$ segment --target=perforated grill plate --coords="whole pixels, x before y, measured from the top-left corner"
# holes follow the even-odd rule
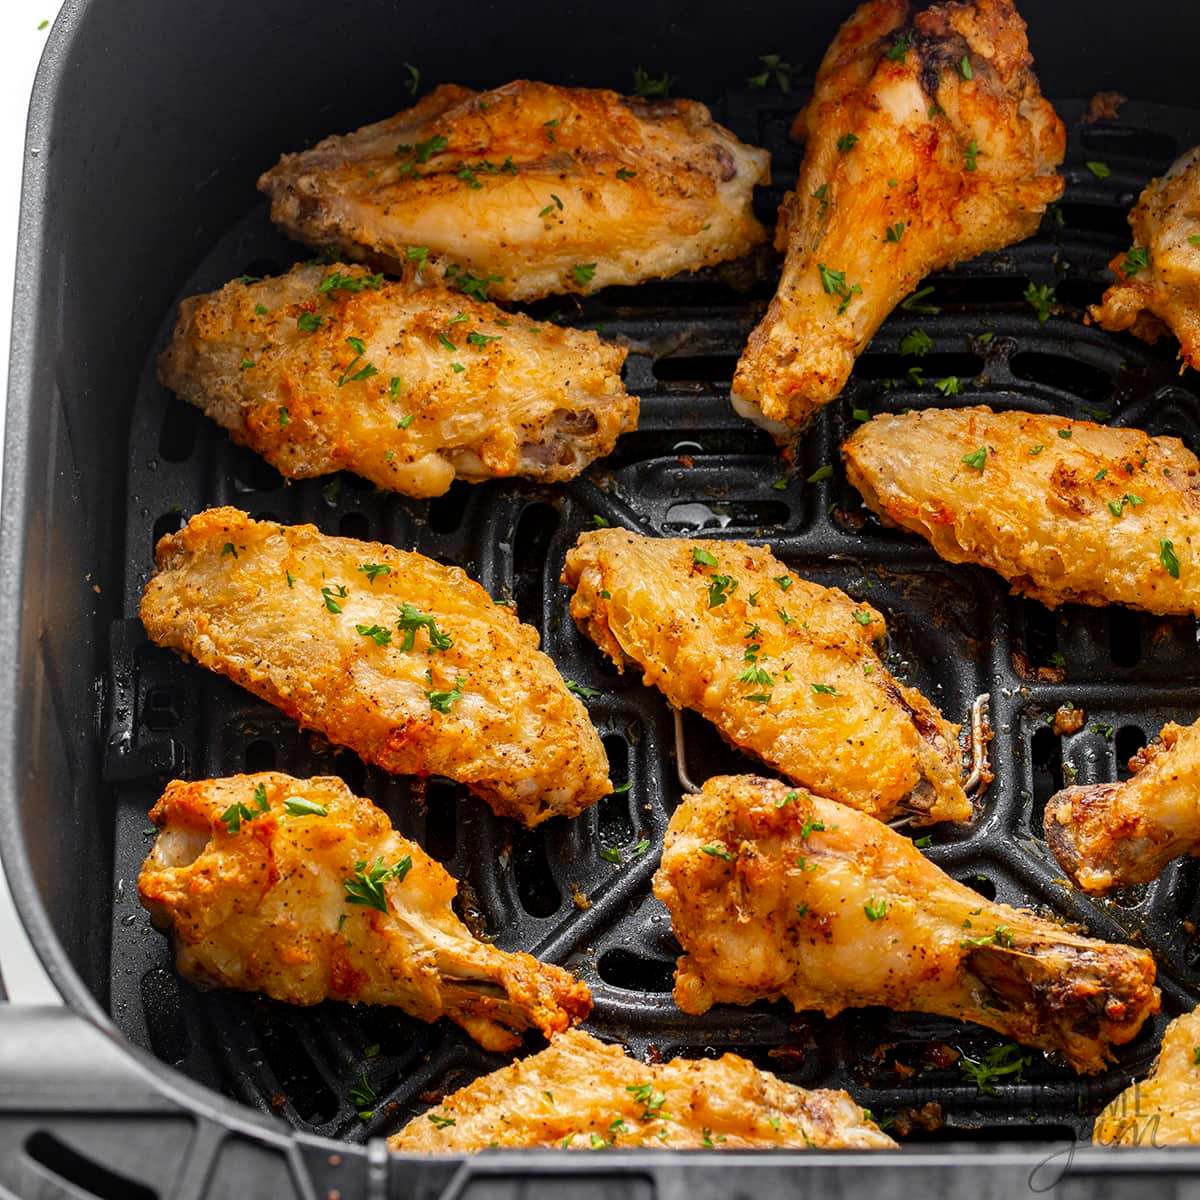
[[[1071,135],[1065,199],[1032,241],[931,279],[936,316],[897,310],[862,359],[844,396],[809,429],[789,470],[766,436],[733,415],[726,396],[737,353],[772,293],[776,264],[766,264],[747,292],[714,275],[535,305],[537,316],[593,328],[632,345],[626,381],[642,398],[642,424],[608,459],[562,491],[514,483],[462,486],[429,503],[378,493],[352,475],[292,485],[154,382],[152,353],[137,398],[131,439],[125,621],[113,628],[108,769],[116,813],[111,1012],[124,1033],[190,1075],[307,1130],[357,1140],[389,1132],[441,1093],[498,1064],[446,1022],[430,1028],[397,1012],[329,1004],[303,1011],[247,995],[196,992],[173,975],[167,946],[136,902],[136,874],[149,842],[147,811],[166,779],[269,769],[340,774],[463,881],[460,910],[481,934],[575,969],[596,995],[590,1028],[641,1053],[708,1055],[734,1049],[796,1084],[845,1086],[881,1116],[936,1106],[912,1136],[1060,1137],[1086,1132],[1097,1108],[1151,1061],[1165,1020],[1200,997],[1197,866],[1177,862],[1155,883],[1097,904],[1070,892],[1040,838],[1043,801],[1069,776],[1086,783],[1125,775],[1124,761],[1168,720],[1196,718],[1200,665],[1195,622],[1068,607],[1056,613],[1009,595],[996,576],[943,564],[917,538],[880,528],[842,478],[836,449],[860,409],[883,411],[952,403],[1047,411],[1179,435],[1195,448],[1200,434],[1200,395],[1192,376],[1178,376],[1173,341],[1154,348],[1080,325],[1081,308],[1101,295],[1108,258],[1130,240],[1124,214],[1142,186],[1200,133],[1197,115],[1130,103],[1116,124],[1080,127],[1080,105],[1064,105]],[[1083,921],[1097,936],[1149,945],[1158,959],[1165,1009],[1106,1076],[1086,1082],[1044,1059],[983,1095],[938,1044],[978,1056],[1000,1040],[971,1026],[871,1008],[830,1020],[764,1005],[685,1018],[670,1003],[675,946],[666,914],[648,890],[667,820],[679,798],[668,705],[634,675],[618,677],[573,627],[558,577],[566,550],[595,517],[645,533],[723,536],[768,543],[798,572],[879,606],[890,618],[889,667],[962,722],[976,693],[992,692],[994,781],[972,826],[934,831],[929,858],[985,895]],[[566,676],[602,692],[588,707],[608,749],[614,781],[633,785],[573,822],[553,821],[531,834],[498,819],[460,787],[390,778],[316,739],[233,685],[148,644],[134,615],[156,539],[199,509],[233,503],[257,517],[318,524],[326,532],[381,540],[462,565],[494,595],[511,597]],[[260,204],[213,251],[179,295],[212,289],[239,273],[277,273],[308,253],[275,235]],[[794,105],[753,93],[727,97],[715,114],[744,138],[772,149],[776,180],[794,180],[800,157],[785,135]],[[686,723],[692,777],[754,769],[689,714]],[[954,373],[966,386],[955,401],[906,380],[898,339],[919,324],[936,343],[920,364],[928,382]],[[1056,285],[1061,308],[1044,324],[1021,297],[1029,281]],[[363,1071],[380,1098],[373,1120],[360,1123],[346,1096]],[[1060,739],[1045,720],[1064,701],[1087,709],[1083,731]],[[770,222],[783,188],[760,195],[761,214]],[[1112,176],[1097,181],[1084,161],[1105,160]],[[626,849],[622,867],[599,858],[611,846]],[[832,480],[804,482],[823,464],[834,464]],[[641,837],[653,847],[641,858],[628,853]],[[166,314],[156,354],[173,324]]]

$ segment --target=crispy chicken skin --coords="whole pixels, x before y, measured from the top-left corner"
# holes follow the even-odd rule
[[[274,772],[192,782],[172,781],[149,814],[159,831],[139,877],[139,896],[157,925],[173,933],[178,971],[196,985],[263,992],[277,1000],[305,1006],[329,999],[395,1006],[428,1023],[447,1016],[489,1050],[510,1050],[519,1044],[519,1032],[534,1027],[549,1036],[586,1016],[592,1004],[587,987],[561,968],[477,941],[450,908],[458,887],[454,879],[423,850],[394,831],[386,815],[367,800],[354,796],[337,776],[302,780]],[[363,881],[374,876],[373,903],[362,903]]]
[[[1118,280],[1106,290],[1100,305],[1089,308],[1089,318],[1111,332],[1127,330],[1149,342],[1155,342],[1168,327],[1180,342],[1180,355],[1186,365],[1200,370],[1200,243],[1200,213],[1200,146],[1183,154],[1162,177],[1151,181],[1128,216],[1135,240],[1132,250],[1118,254],[1109,265]]]
[[[853,809],[775,780],[740,776],[711,778],[699,794],[686,797],[670,821],[654,892],[670,911],[674,933],[685,952],[676,965],[675,1001],[686,1014],[704,1013],[714,1004],[786,999],[799,1010],[818,1009],[831,1016],[849,1007],[884,1005],[898,1011],[923,1011],[973,1021],[1034,1047],[1061,1052],[1079,1073],[1097,1072],[1160,1006],[1153,958],[1146,951],[1089,939],[1026,911],[987,901],[925,859],[909,839]]]
[[[576,590],[569,609],[577,625],[621,669],[631,662],[642,667],[644,683],[658,687],[673,705],[702,713],[732,745],[752,753],[797,782],[886,820],[903,810],[920,823],[969,820],[972,808],[962,789],[958,731],[917,690],[903,686],[888,673],[872,644],[887,634],[883,616],[868,605],[855,603],[839,589],[822,587],[793,573],[767,550],[732,541],[650,538],[615,528],[584,533],[567,556],[562,580]]]
[[[1174,1020],[1167,1026],[1156,1065],[1148,1078],[1134,1083],[1114,1099],[1097,1117],[1093,1130],[1093,1144],[1150,1147],[1200,1144],[1200,1068],[1197,1064],[1197,1049],[1200,1045],[1200,1008]]]
[[[171,344],[159,359],[159,379],[259,453],[288,478],[307,478],[348,468],[383,488],[421,497],[442,495],[457,477],[473,482],[518,474],[553,483],[572,478],[594,459],[612,451],[618,435],[637,427],[638,399],[627,394],[619,376],[627,351],[601,341],[592,331],[565,329],[500,310],[433,282],[385,282],[359,267],[300,265],[282,277],[254,282],[233,281],[219,291],[184,300]]]
[[[856,430],[842,447],[849,480],[884,521],[923,535],[944,560],[985,565],[1002,575],[1014,589],[1052,608],[1068,602],[1098,605],[1117,603],[1163,615],[1200,614],[1200,462],[1178,439],[1051,416],[978,407],[877,416]]]
[[[1026,238],[1034,232],[1048,203],[1060,196],[1064,182],[1055,174],[1065,148],[1065,128],[1037,87],[1022,21],[1009,0],[937,4],[912,16],[906,0],[873,0],[859,7],[838,33],[819,68],[813,98],[793,128],[807,143],[798,182],[781,207],[774,244],[787,255],[777,294],[741,356],[733,384],[734,408],[783,439],[841,392],[859,355],[896,304],[928,273]]]
[[[651,1066],[631,1058],[620,1045],[607,1045],[574,1028],[555,1037],[547,1049],[473,1081],[444,1100],[435,1110],[414,1119],[388,1141],[392,1151],[454,1154],[493,1147],[595,1149],[604,1146],[686,1149],[811,1148],[887,1149],[896,1145],[844,1091],[804,1089],[787,1084],[735,1054],[726,1054],[716,1061],[677,1059]]]
[[[441,85],[410,109],[345,136],[329,137],[310,150],[286,156],[258,181],[271,200],[271,218],[291,236],[319,247],[334,247],[346,257],[393,269],[407,261],[409,246],[426,246],[454,280],[465,273],[484,281],[495,298],[523,301],[562,292],[589,293],[611,284],[633,284],[716,264],[745,254],[767,236],[751,210],[753,187],[769,181],[769,154],[744,144],[712,120],[708,108],[693,101],[633,99],[607,91],[517,81],[481,94],[455,85]]]
[[[1129,762],[1135,773],[1128,781],[1066,787],[1048,800],[1044,818],[1045,838],[1060,864],[1082,890],[1103,894],[1115,887],[1151,881],[1176,857],[1200,854],[1200,723],[1182,727],[1171,722],[1162,728],[1159,742],[1147,746]]]
[[[139,613],[150,638],[233,680],[331,741],[396,774],[442,775],[467,785],[500,814],[533,826],[555,815],[574,816],[611,791],[604,748],[580,701],[568,691],[552,660],[537,649],[538,635],[458,568],[382,544],[322,535],[314,526],[287,526],[252,519],[235,508],[218,508],[199,513],[179,532],[161,538],[156,551],[157,570],[146,586]]]

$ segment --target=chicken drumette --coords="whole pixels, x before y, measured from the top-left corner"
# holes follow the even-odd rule
[[[732,386],[736,410],[783,437],[840,393],[858,356],[895,305],[928,273],[1026,238],[1034,232],[1047,205],[1062,193],[1063,183],[1055,172],[1064,155],[1065,128],[1037,87],[1023,23],[1010,0],[936,4],[914,15],[907,0],[868,0],[843,26],[819,68],[813,98],[795,126],[808,143],[796,189],[785,198],[775,236],[776,248],[788,254],[776,296],[741,357]]]

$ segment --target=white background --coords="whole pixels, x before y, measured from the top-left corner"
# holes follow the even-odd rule
[[[15,257],[26,117],[34,75],[51,28],[38,29],[40,22],[54,20],[63,0],[0,0],[0,355],[6,387]],[[57,999],[20,929],[0,870],[0,972],[12,1001],[35,1003]],[[0,435],[3,430],[3,403],[0,403]],[[13,703],[12,697],[0,697],[0,703]]]

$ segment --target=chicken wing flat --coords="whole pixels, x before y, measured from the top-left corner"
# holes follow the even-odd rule
[[[454,1153],[497,1147],[589,1149],[647,1146],[678,1149],[815,1148],[895,1149],[894,1143],[844,1091],[808,1090],[789,1085],[733,1053],[714,1061],[675,1059],[660,1065],[647,1065],[629,1057],[621,1046],[605,1044],[576,1028],[556,1036],[547,1049],[480,1078],[446,1098],[435,1111],[413,1119],[388,1141],[392,1151]]]
[[[604,748],[580,701],[569,692],[552,661],[537,649],[538,635],[457,568],[378,543],[322,535],[314,526],[288,526],[254,520],[235,508],[217,508],[200,513],[157,545],[157,570],[146,586],[139,613],[150,638],[229,678],[331,740],[394,774],[442,775],[467,785],[499,813],[533,826],[555,815],[574,816],[611,791]]]
[[[906,0],[868,0],[845,23],[819,67],[813,98],[793,129],[807,141],[797,187],[785,197],[775,235],[776,248],[787,255],[777,294],[741,357],[732,386],[736,410],[782,437],[842,392],[857,357],[895,306],[925,274],[1026,238],[1034,232],[1047,205],[1061,194],[1064,182],[1055,174],[1065,148],[1065,128],[1041,93],[1032,71],[1024,24],[1009,0],[936,4],[913,15]]]
[[[627,351],[603,342],[593,333],[534,322],[433,283],[389,282],[358,267],[301,265],[282,277],[247,283],[235,280],[217,292],[184,300],[172,342],[159,360],[159,380],[229,430],[235,440],[252,447],[288,478],[306,478],[349,468],[381,487],[420,497],[441,495],[457,477],[473,482],[518,474],[553,483],[573,478],[591,461],[612,451],[618,435],[637,427],[638,399],[627,394],[619,376]]]
[[[1134,247],[1117,255],[1109,265],[1118,280],[1105,291],[1100,305],[1089,308],[1089,318],[1109,331],[1128,331],[1149,342],[1155,342],[1167,327],[1179,340],[1181,357],[1187,365],[1200,370],[1200,146],[1181,155],[1163,177],[1151,181],[1128,216],[1134,235]]]
[[[1133,1084],[1113,1100],[1096,1119],[1093,1130],[1093,1142],[1098,1145],[1115,1145],[1153,1147],[1200,1144],[1200,1070],[1196,1064],[1200,1043],[1200,1013],[1199,1009],[1174,1020],[1167,1026],[1156,1065],[1149,1077]]]
[[[523,80],[483,93],[443,84],[406,111],[345,136],[329,137],[310,150],[285,157],[258,182],[270,199],[272,219],[290,235],[313,245],[335,247],[344,256],[394,269],[426,248],[458,284],[507,300],[527,300],[562,292],[589,293],[611,284],[631,284],[709,266],[743,255],[767,236],[751,210],[753,187],[769,181],[769,154],[744,144],[713,121],[707,108],[693,101],[632,99],[605,90],[571,89]]]
[[[1113,1047],[1127,1042],[1159,1007],[1154,960],[1146,951],[1087,938],[1026,911],[991,902],[943,873],[900,834],[855,810],[777,781],[739,776],[711,778],[699,794],[686,797],[671,819],[653,891],[671,913],[673,932],[686,952],[677,963],[674,996],[684,1013],[702,1014],[714,1004],[786,999],[799,1010],[816,1009],[830,1016],[850,1007],[885,1005],[897,1011],[923,1011],[976,1022],[1036,1048],[1058,1051],[1081,1073],[1101,1071]]]
[[[300,780],[277,772],[170,784],[149,814],[160,831],[139,876],[139,896],[157,924],[173,933],[179,973],[197,985],[259,991],[288,1004],[311,1005],[327,999],[396,1006],[427,1023],[448,1016],[487,1049],[510,1050],[519,1044],[519,1032],[533,1027],[549,1035],[586,1016],[592,1004],[588,988],[563,969],[477,941],[450,908],[458,887],[454,879],[423,850],[394,831],[386,815],[334,776]]]
[[[615,528],[584,533],[567,557],[562,581],[575,588],[570,611],[580,629],[621,669],[631,662],[641,667],[645,684],[659,688],[674,706],[699,711],[732,745],[748,751],[801,784],[886,820],[903,810],[920,823],[971,818],[971,805],[962,788],[958,731],[917,691],[890,676],[872,645],[887,633],[883,616],[869,605],[855,603],[839,589],[822,587],[793,573],[767,550],[732,541],[649,538]]]
[[[1200,723],[1184,727],[1169,722],[1161,731],[1160,740],[1141,750],[1128,764],[1136,773],[1126,781],[1066,787],[1048,800],[1044,818],[1045,839],[1063,868],[1080,888],[1092,893],[1104,893],[1116,887],[1149,881],[1157,876],[1172,859],[1200,853]]]
[[[1046,415],[975,408],[878,416],[860,427],[842,446],[848,477],[872,510],[890,523],[923,535],[944,560],[985,565],[1002,575],[1014,588],[1052,608],[1068,602],[1098,605],[1117,603],[1163,615],[1200,613],[1200,571],[1194,558],[1200,542],[1200,461],[1177,439]]]

